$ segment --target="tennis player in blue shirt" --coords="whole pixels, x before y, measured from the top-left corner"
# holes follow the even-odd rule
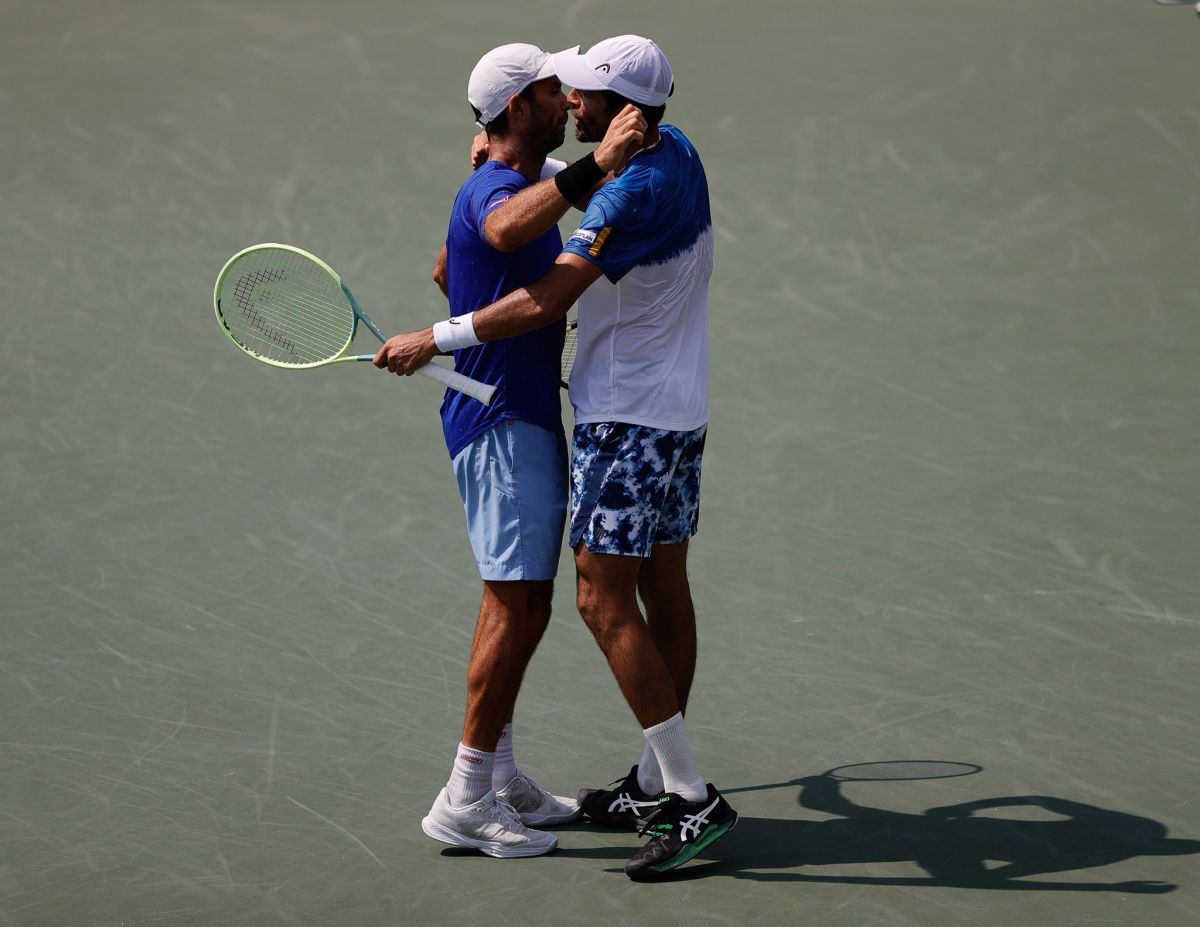
[[[455,350],[455,369],[498,388],[490,406],[448,389],[441,410],[444,433],[464,505],[471,544],[484,588],[469,664],[467,703],[463,731],[449,780],[421,824],[426,834],[450,845],[472,847],[495,857],[535,856],[556,848],[555,835],[534,828],[571,821],[581,814],[577,800],[552,795],[515,764],[512,719],[522,677],[548,623],[567,506],[567,454],[559,400],[560,359],[566,325],[562,321],[506,339]],[[468,100],[487,136],[489,159],[460,188],[454,204],[445,247],[434,276],[449,297],[452,321],[544,276],[563,249],[556,222],[568,207],[555,202],[529,208],[499,209],[541,178],[567,166],[546,157],[564,141],[568,105],[550,55],[530,44],[510,44],[491,50],[477,63],[468,83]],[[615,141],[596,149],[599,162],[616,164],[623,145]]]
[[[407,376],[439,353],[556,327],[574,302],[579,301],[579,350],[569,392],[576,418],[572,451],[570,541],[576,557],[578,605],[644,732],[643,757],[617,789],[582,789],[579,797],[588,816],[603,823],[641,827],[652,839],[627,862],[625,872],[636,881],[660,878],[726,834],[738,815],[698,771],[682,718],[695,667],[695,619],[686,567],[687,546],[698,525],[700,468],[708,420],[708,282],[712,271],[713,241],[707,183],[697,150],[677,127],[659,124],[674,83],[669,61],[655,42],[629,34],[600,42],[583,55],[571,50],[554,56],[555,73],[573,89],[569,97],[580,141],[595,141],[632,110],[643,114],[646,130],[629,148],[613,180],[594,192],[578,229],[546,275],[487,306],[420,332],[391,338],[377,354],[375,364]],[[554,198],[561,204],[578,202],[606,172],[590,155],[519,195],[530,204]]]

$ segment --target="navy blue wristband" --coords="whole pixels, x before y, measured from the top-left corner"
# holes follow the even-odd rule
[[[594,153],[589,154],[565,168],[555,175],[554,181],[561,195],[569,202],[573,204],[585,197],[599,181],[603,179],[606,173],[596,164]]]

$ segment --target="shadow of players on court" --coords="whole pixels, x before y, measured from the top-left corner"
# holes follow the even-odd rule
[[[741,818],[732,832],[703,855],[707,860],[680,870],[675,879],[721,875],[764,881],[800,881],[865,885],[949,887],[1012,890],[1160,893],[1172,892],[1177,886],[1157,881],[1093,881],[1035,880],[1032,876],[1093,869],[1142,856],[1200,854],[1200,840],[1168,838],[1166,828],[1155,820],[1060,798],[1034,795],[981,799],[910,814],[856,804],[843,794],[843,782],[824,774],[772,785],[727,790],[731,793],[794,785],[803,787],[797,801],[808,810],[838,816],[824,821]],[[881,864],[915,862],[927,876],[900,877],[822,873],[816,867]],[[1017,820],[976,816],[981,811],[1007,808],[1035,809],[1049,820]]]

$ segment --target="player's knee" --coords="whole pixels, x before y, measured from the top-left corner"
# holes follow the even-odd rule
[[[621,610],[594,590],[581,588],[577,596],[577,606],[581,617],[601,649],[606,654],[626,632],[626,617]]]
[[[586,626],[595,634],[602,629],[603,624],[602,617],[601,598],[596,589],[586,582],[581,580],[577,587],[576,605],[579,613]]]

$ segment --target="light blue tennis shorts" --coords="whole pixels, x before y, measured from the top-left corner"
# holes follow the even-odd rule
[[[471,545],[483,581],[546,580],[555,578],[562,546],[568,496],[568,470],[565,437],[522,421],[505,421],[478,437],[452,460],[464,508]]]

